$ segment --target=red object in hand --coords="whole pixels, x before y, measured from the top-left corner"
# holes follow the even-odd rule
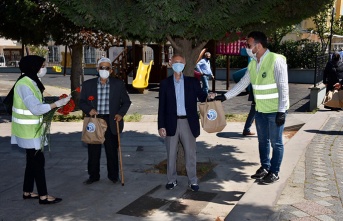
[[[65,105],[57,110],[57,112],[61,113],[59,114],[67,115],[74,110],[75,106],[75,103],[71,98],[70,101]],[[65,98],[69,96],[67,94],[63,94],[59,97],[60,99]]]

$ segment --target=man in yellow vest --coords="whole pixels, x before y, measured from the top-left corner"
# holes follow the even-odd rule
[[[253,90],[256,110],[255,120],[256,128],[258,136],[260,160],[261,166],[251,178],[257,179],[264,184],[270,184],[279,180],[279,173],[284,151],[284,147],[282,137],[286,115],[289,107],[289,99],[288,76],[286,58],[282,55],[270,52],[267,46],[267,38],[264,33],[257,31],[252,31],[248,36],[246,49],[248,54],[252,59],[244,76],[233,88],[223,95],[217,96],[214,99],[223,101],[230,99],[236,96],[247,87],[251,82]],[[272,155],[270,159],[270,145],[273,149]]]

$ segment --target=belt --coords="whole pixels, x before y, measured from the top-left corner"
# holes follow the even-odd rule
[[[98,118],[109,118],[109,114],[99,114],[95,116]]]
[[[187,118],[186,114],[185,116],[177,116],[177,119],[187,119]]]

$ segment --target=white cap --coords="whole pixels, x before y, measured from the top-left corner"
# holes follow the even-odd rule
[[[98,64],[99,67],[100,63],[106,62],[110,64],[112,63],[110,59],[105,57],[103,57],[99,59],[97,64]]]

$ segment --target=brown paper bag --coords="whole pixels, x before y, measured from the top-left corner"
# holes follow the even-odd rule
[[[200,103],[199,106],[200,115],[202,128],[207,132],[209,133],[218,132],[222,131],[225,127],[226,126],[226,122],[224,110],[221,101],[215,101],[207,102],[207,99],[206,102]]]
[[[325,97],[322,103],[326,106],[334,108],[342,108],[343,106],[343,90],[337,91],[339,90],[335,90],[331,91],[328,91],[328,92]]]
[[[105,133],[107,128],[107,124],[105,120],[100,118],[92,117],[84,117],[83,127],[82,136],[81,140],[86,143],[89,144],[102,144],[105,140]]]

